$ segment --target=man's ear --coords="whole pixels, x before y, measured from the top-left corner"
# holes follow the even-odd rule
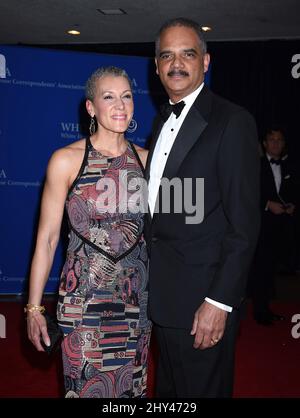
[[[156,72],[157,75],[159,75],[158,69],[158,65],[157,58],[155,58]]]
[[[210,62],[210,55],[207,53],[206,52],[203,58],[204,68],[204,69],[205,74],[208,70]]]

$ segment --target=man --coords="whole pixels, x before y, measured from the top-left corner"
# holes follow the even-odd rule
[[[156,64],[157,72],[172,104],[184,101],[184,106],[180,114],[171,113],[165,122],[159,117],[153,133],[153,138],[146,169],[146,176],[149,180],[149,215],[146,233],[150,254],[150,297],[149,310],[155,326],[160,355],[157,377],[157,397],[227,397],[232,395],[233,377],[234,346],[239,314],[238,309],[243,299],[248,269],[254,251],[259,225],[259,206],[258,202],[259,168],[258,145],[254,120],[245,110],[214,95],[202,82],[209,65],[209,59],[200,26],[191,20],[180,18],[169,21],[161,28],[156,43]],[[193,180],[192,189],[170,202],[170,210],[158,210],[167,199],[163,187],[163,180],[176,180],[183,185],[190,184],[187,180]],[[198,203],[195,207],[195,218],[191,219],[191,203],[187,197]],[[204,201],[198,202],[201,195],[200,179],[204,179]],[[171,191],[171,197],[181,190],[177,184]],[[183,203],[181,214],[177,208]],[[205,212],[201,216],[201,204]]]
[[[265,155],[261,159],[261,229],[252,271],[250,285],[250,291],[253,301],[253,308],[254,318],[258,324],[268,326],[274,322],[285,318],[271,311],[270,306],[274,284],[274,275],[278,271],[280,261],[286,270],[291,270],[295,267],[293,263],[293,248],[295,244],[295,223],[294,225],[295,204],[297,197],[296,177],[292,171],[289,165],[287,156],[281,158],[284,152],[285,146],[285,141],[282,129],[274,126],[268,129],[264,142]]]

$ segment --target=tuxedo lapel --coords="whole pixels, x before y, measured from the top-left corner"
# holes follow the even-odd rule
[[[181,164],[190,150],[193,146],[199,139],[203,131],[207,125],[207,122],[204,120],[196,106],[192,106],[181,127],[179,131],[171,151],[164,170],[163,177],[170,178],[176,177],[176,175]]]
[[[280,191],[279,190],[279,194],[277,191],[275,179],[271,164],[269,160],[265,154],[262,158],[263,158],[262,173],[263,176],[266,176],[267,180],[267,184],[268,192],[275,197],[279,195]],[[281,176],[283,180],[282,172],[282,168],[281,170]],[[282,186],[282,182],[281,180],[281,184]]]
[[[181,164],[190,150],[197,141],[201,140],[201,135],[207,125],[208,115],[210,114],[212,106],[212,94],[205,84],[188,113],[178,133],[168,159],[162,176],[170,179],[175,177]],[[160,118],[153,130],[153,138],[150,147],[146,167],[145,177],[149,182],[151,160],[152,160],[154,150],[164,122]],[[156,219],[156,213],[154,213],[152,219],[149,212],[148,214],[150,223]]]
[[[289,168],[287,164],[285,159],[282,159],[281,170],[281,183],[279,193],[280,195],[283,191],[284,192],[286,184],[290,181],[290,175]]]
[[[199,94],[187,115],[179,131],[173,146],[162,177],[170,178],[175,177],[181,164],[190,150],[197,141],[201,139],[201,135],[207,125],[208,117],[211,111],[212,103],[212,94],[208,88],[204,85],[202,90]]]
[[[265,167],[265,172],[268,177],[269,190],[270,192],[273,188],[273,193],[277,194],[276,184],[275,179],[271,165],[271,164],[269,161],[269,160],[266,155],[263,158],[263,163]]]

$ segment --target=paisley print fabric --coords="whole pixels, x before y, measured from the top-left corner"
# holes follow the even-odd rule
[[[143,202],[135,196],[143,176],[143,171],[137,155],[130,143],[125,153],[118,157],[112,158],[104,156],[95,149],[87,138],[85,156],[80,171],[69,192],[66,203],[70,229],[67,256],[61,276],[57,314],[60,325],[65,335],[62,345],[66,397],[146,397],[147,369],[147,361],[151,330],[151,324],[147,317],[147,271],[148,259],[143,233],[144,217],[143,210],[136,210],[139,206],[143,209]]]

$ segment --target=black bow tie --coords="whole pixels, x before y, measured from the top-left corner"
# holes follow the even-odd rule
[[[185,105],[185,101],[181,101],[175,104],[166,103],[162,105],[160,109],[161,115],[164,121],[166,121],[169,117],[172,112],[176,115],[176,119],[179,117]]]
[[[280,159],[276,160],[273,158],[271,158],[270,161],[271,165],[272,164],[280,165],[282,160]]]

